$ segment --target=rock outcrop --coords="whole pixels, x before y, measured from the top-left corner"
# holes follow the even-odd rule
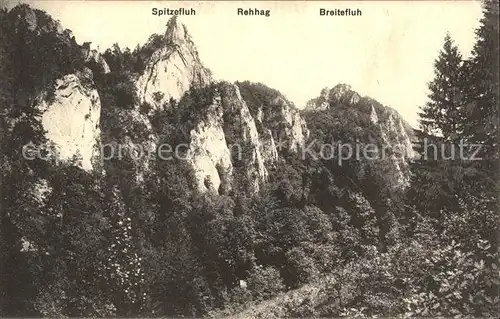
[[[212,189],[218,191],[221,185],[226,186],[230,183],[233,171],[230,152],[223,128],[223,111],[220,97],[215,97],[213,103],[208,107],[206,119],[197,124],[196,126],[190,133],[191,140],[189,146],[189,160],[194,170],[197,183],[197,188],[202,191],[206,191]]]
[[[350,121],[354,121],[343,128],[347,131],[355,132],[355,135],[359,135],[362,131],[368,140],[362,142],[376,144],[379,148],[379,155],[383,157],[387,169],[387,175],[391,175],[394,180],[394,185],[400,185],[405,186],[409,182],[407,173],[409,160],[414,157],[414,152],[412,146],[412,142],[414,139],[414,133],[411,127],[394,109],[384,106],[372,98],[366,97],[362,97],[347,84],[340,84],[331,89],[324,88],[318,97],[311,100],[306,105],[305,112],[313,111],[317,111],[321,112],[326,111],[337,116],[339,123]],[[353,119],[343,119],[346,115],[345,110],[346,106],[350,111],[350,115]]]
[[[97,159],[99,155],[100,127],[100,120],[101,108],[99,95],[97,91],[93,86],[91,73],[88,69],[87,72],[82,72],[67,75],[57,81],[53,89],[54,93],[49,96],[45,95],[39,99],[37,106],[42,113],[41,118],[42,125],[47,132],[46,137],[55,144],[58,153],[61,160],[72,160],[75,156],[79,158],[82,168],[89,170],[93,168],[93,161]]]
[[[356,104],[360,101],[361,97],[357,92],[353,91],[350,85],[346,84],[339,84],[331,89],[327,88],[322,89],[319,97],[309,100],[306,105],[305,110],[325,110],[329,108],[333,104],[338,103],[352,105]]]
[[[190,133],[190,157],[197,180],[198,190],[205,191],[212,189],[221,192],[234,188],[238,188],[250,193],[257,192],[262,184],[267,181],[269,175],[267,165],[277,160],[283,150],[296,151],[304,142],[308,132],[304,121],[297,110],[286,102],[282,96],[277,96],[274,100],[274,105],[261,106],[256,110],[252,111],[242,95],[238,85],[223,82],[217,83],[212,104],[203,109],[205,116]],[[275,142],[277,137],[283,142]]]
[[[211,82],[211,76],[209,70],[203,66],[199,57],[198,52],[185,26],[179,21],[177,17],[172,17],[167,24],[167,29],[163,37],[161,46],[154,51],[146,65],[145,69],[138,78],[136,84],[140,103],[146,102],[155,107],[160,107],[164,102],[168,102],[172,98],[179,100],[186,91],[192,86],[205,86]]]
[[[338,84],[328,92],[328,100],[332,103],[341,103],[348,104],[352,105],[358,103],[361,97],[357,92],[353,91],[350,85],[344,84]]]
[[[100,72],[106,74],[110,72],[110,69],[107,63],[101,54],[95,49],[86,48],[84,47],[82,51],[83,54],[85,59],[86,64],[90,66],[91,65],[93,64],[94,66],[98,67]]]
[[[222,85],[221,90],[221,100],[225,114],[225,133],[228,138],[233,160],[236,164],[245,169],[240,169],[240,176],[247,184],[247,190],[251,192],[258,190],[260,185],[267,180],[268,172],[265,166],[265,159],[262,153],[263,145],[256,126],[255,120],[252,116],[246,103],[243,99],[237,85],[232,84]]]
[[[275,131],[280,143],[284,142],[288,150],[293,151],[298,151],[304,144],[309,134],[306,123],[301,116],[299,111],[287,100],[282,96],[277,96],[271,105],[263,106],[264,110],[264,114],[262,122],[265,127],[270,127]]]
[[[260,137],[263,141],[265,153],[270,154],[265,158],[275,158],[281,153],[288,151],[294,152],[298,150],[300,146],[304,144],[309,135],[309,131],[305,121],[302,117],[298,109],[279,92],[264,85],[259,83],[242,82],[238,84],[242,93],[243,99],[247,102],[250,111],[255,121]]]

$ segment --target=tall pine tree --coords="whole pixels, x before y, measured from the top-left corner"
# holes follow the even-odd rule
[[[434,63],[435,77],[433,81],[429,83],[429,89],[428,102],[421,108],[420,117],[420,129],[417,133],[420,146],[416,148],[419,158],[412,164],[412,186],[409,192],[410,199],[420,212],[430,215],[433,218],[438,218],[442,210],[456,207],[456,193],[458,181],[457,177],[461,176],[460,169],[457,165],[458,148],[456,144],[463,130],[463,89],[464,85],[462,67],[462,56],[448,33],[444,40],[443,48]]]
[[[495,0],[485,0],[483,8],[484,15],[481,21],[480,26],[476,31],[477,41],[472,52],[472,57],[467,66],[467,70],[470,81],[467,93],[467,98],[469,102],[467,110],[467,118],[464,135],[471,143],[477,143],[482,145],[481,150],[478,156],[484,159],[478,162],[483,182],[489,181],[487,188],[492,188],[492,184],[496,184],[498,180],[498,163],[500,158],[498,149],[500,123],[499,98],[499,2]]]
[[[444,141],[454,141],[461,130],[461,111],[463,100],[462,94],[463,80],[461,69],[462,63],[462,57],[457,47],[454,43],[449,34],[445,37],[443,48],[434,64],[435,74],[435,78],[429,85],[430,94],[428,96],[429,100],[423,108],[420,114],[420,125],[423,132],[429,134],[441,134]]]

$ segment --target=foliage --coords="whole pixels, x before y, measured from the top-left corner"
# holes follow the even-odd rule
[[[420,116],[420,124],[424,133],[431,134],[441,134],[444,141],[454,141],[457,136],[463,129],[461,125],[463,117],[463,86],[462,57],[449,34],[447,34],[444,40],[443,50],[440,53],[434,64],[435,74],[435,79],[429,85],[430,92],[429,101],[422,109]]]
[[[111,72],[111,73],[99,75],[101,76],[95,80],[99,88],[101,103],[106,110],[112,109],[114,107],[125,109],[132,109],[137,105],[138,101],[134,84],[129,73],[123,72]]]
[[[280,277],[279,271],[271,267],[261,268],[263,267],[256,267],[250,274],[247,280],[249,290],[252,294],[255,300],[264,300],[269,298],[275,295],[283,290],[284,286]]]

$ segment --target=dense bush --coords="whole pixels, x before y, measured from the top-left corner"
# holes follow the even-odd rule
[[[269,298],[284,290],[284,286],[278,270],[272,267],[268,267],[264,268],[257,266],[250,274],[247,279],[248,289],[252,293],[254,300],[264,300]]]

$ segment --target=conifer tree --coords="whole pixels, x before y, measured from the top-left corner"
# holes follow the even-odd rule
[[[498,153],[498,145],[500,124],[499,103],[499,9],[499,2],[495,0],[485,0],[483,10],[484,15],[481,21],[480,27],[476,31],[477,41],[472,52],[472,57],[468,64],[468,75],[470,78],[470,82],[467,93],[467,98],[470,102],[467,111],[467,116],[464,135],[469,139],[471,143],[477,143],[482,145],[479,155],[483,160],[479,162],[484,177],[488,176],[492,177],[498,172],[497,165],[500,157]],[[485,178],[494,182],[495,178]]]
[[[463,102],[462,91],[463,86],[461,69],[462,63],[462,57],[457,47],[448,33],[445,38],[443,48],[435,62],[434,66],[435,72],[435,78],[429,85],[430,94],[428,95],[429,101],[422,108],[420,125],[423,132],[429,134],[440,134],[444,140],[451,141],[455,139],[461,130],[461,107]]]
[[[421,212],[438,219],[443,210],[456,207],[456,191],[463,176],[460,164],[456,161],[458,153],[456,145],[463,131],[463,107],[464,103],[463,94],[465,84],[462,69],[463,62],[461,54],[448,33],[444,40],[443,48],[434,63],[435,77],[433,81],[429,83],[429,90],[428,101],[422,108],[420,115],[420,130],[416,132],[420,146],[415,149],[419,156],[412,165],[412,186],[409,191],[410,200]]]

